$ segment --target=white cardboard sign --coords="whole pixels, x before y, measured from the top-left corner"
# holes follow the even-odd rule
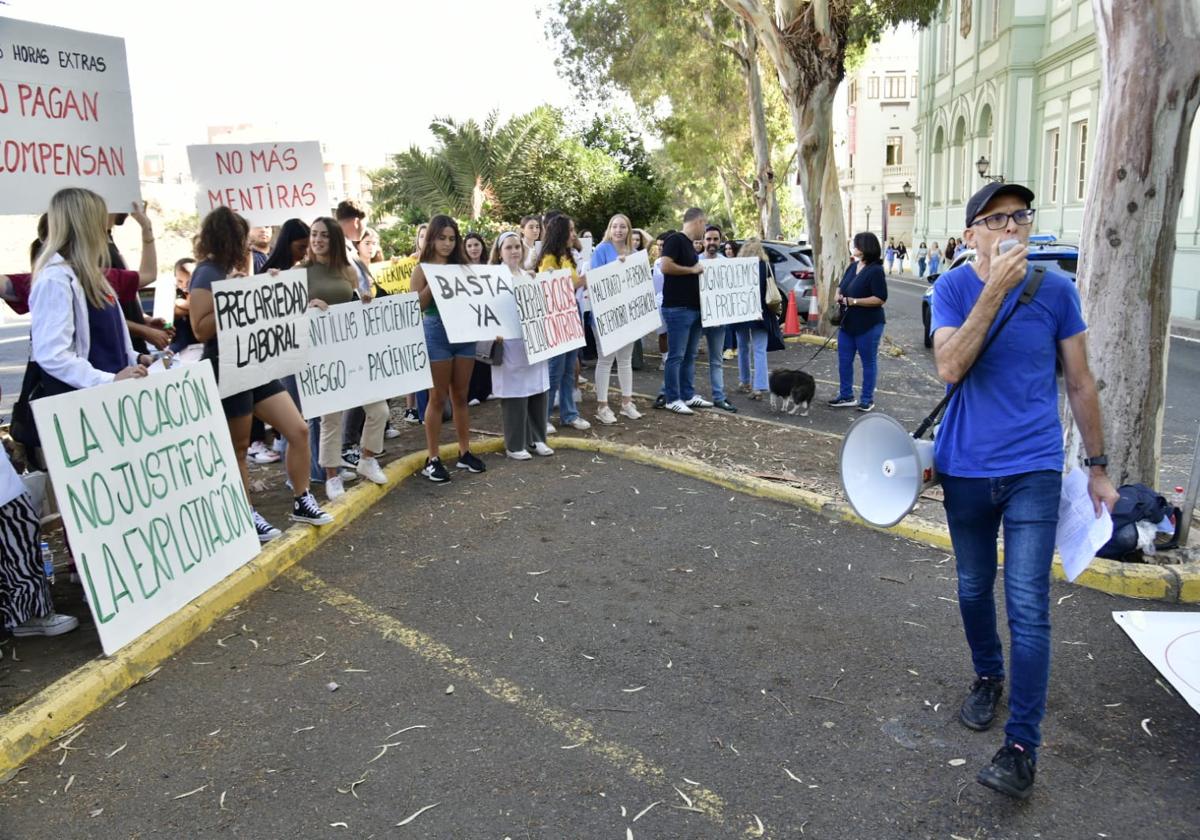
[[[355,301],[328,307],[325,313],[313,308],[308,311],[308,327],[311,345],[306,362],[295,376],[305,419],[314,418],[400,395],[425,390],[433,386],[417,293],[381,296],[367,304]]]
[[[173,323],[177,287],[174,272],[160,275],[154,286],[154,297],[152,317],[156,319],[161,318],[167,323]]]
[[[701,305],[701,319],[703,327],[711,327],[762,319],[759,277],[759,259],[755,257],[742,258],[722,258],[700,261],[705,271],[698,276]]]
[[[524,275],[514,278],[514,290],[528,361],[532,364],[552,358],[585,345],[586,340],[580,316],[570,269],[542,273],[534,277]]]
[[[639,251],[622,261],[618,260],[599,267],[590,269],[587,276],[588,290],[593,312],[593,324],[601,355],[610,355],[625,346],[658,329],[662,324],[646,252]]]
[[[319,141],[280,143],[192,145],[187,148],[191,173],[196,185],[197,209],[201,217],[219,206],[227,206],[246,218],[251,225],[278,225],[291,218],[311,219],[329,213],[330,208]]]
[[[128,380],[33,401],[32,407],[71,548],[105,653],[110,655],[196,598],[259,553],[259,542],[210,365],[185,365],[151,377]]]
[[[1129,636],[1143,654],[1173,686],[1196,712],[1200,714],[1200,612],[1186,612],[1114,611],[1113,618]]]
[[[449,340],[453,343],[492,341],[498,336],[507,339],[522,338],[521,326],[513,291],[513,277],[505,265],[439,265],[422,263],[421,267],[434,299]]]
[[[281,272],[277,276],[263,275],[222,280],[212,283],[213,304],[216,316],[219,357],[219,393],[224,398],[297,372],[307,360],[310,336],[306,314],[308,307],[307,271],[302,268]]]
[[[37,214],[45,211],[54,192],[67,187],[85,187],[103,196],[111,212],[128,212],[139,197],[139,162],[135,147],[131,99],[124,41],[118,38],[0,17],[0,214]]]

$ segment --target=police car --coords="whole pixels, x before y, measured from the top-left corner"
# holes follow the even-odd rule
[[[1075,280],[1078,258],[1078,246],[1059,243],[1053,234],[1036,234],[1030,236],[1028,260],[1033,261],[1046,261],[1054,263],[1053,267]],[[922,320],[924,328],[924,344],[926,348],[932,347],[933,341],[930,331],[932,298],[935,291],[935,282],[942,272],[927,276],[929,285],[922,298],[921,307]],[[947,271],[974,260],[976,252],[972,249],[967,249],[957,256],[950,265]]]

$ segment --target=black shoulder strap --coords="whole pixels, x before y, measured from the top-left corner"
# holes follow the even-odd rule
[[[978,361],[989,348],[1020,306],[1029,304],[1034,298],[1042,285],[1046,271],[1045,265],[1036,264],[1032,268],[1032,275],[1026,284],[1017,302],[987,339],[971,366],[947,393],[930,414],[922,422],[912,436],[919,440],[938,420],[951,399],[957,392]]]

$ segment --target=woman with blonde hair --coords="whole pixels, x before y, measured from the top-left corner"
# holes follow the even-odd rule
[[[768,319],[778,317],[766,304],[766,293],[770,270],[768,258],[760,240],[750,239],[745,242],[738,253],[742,257],[757,257],[759,272],[759,299],[762,318],[731,325],[737,338],[739,383],[739,392],[750,394],[751,399],[762,400],[768,386],[767,348],[768,340]],[[753,365],[753,382],[751,378],[751,365]]]
[[[608,355],[599,355],[596,362],[595,381],[597,405],[596,418],[601,424],[610,425],[616,423],[616,417],[608,404],[609,386],[613,362],[616,361],[622,402],[620,413],[629,419],[636,420],[642,418],[633,401],[633,382],[632,359],[635,342],[631,342]],[[630,237],[634,230],[627,216],[618,213],[611,217],[600,245],[593,251],[590,264],[593,269],[617,261],[623,261],[634,252]]]

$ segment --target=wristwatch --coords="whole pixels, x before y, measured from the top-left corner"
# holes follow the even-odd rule
[[[1104,455],[1097,456],[1084,459],[1083,464],[1088,467],[1108,467],[1108,458]]]
[[[856,304],[856,299],[852,298],[848,298],[848,305],[851,306],[855,306]]]

